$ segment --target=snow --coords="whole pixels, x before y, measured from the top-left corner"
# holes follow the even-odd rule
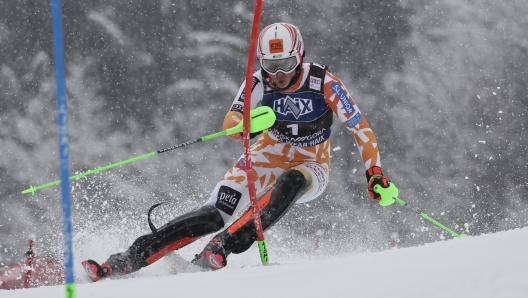
[[[394,249],[372,253],[353,253],[336,256],[321,256],[311,259],[274,258],[273,247],[268,247],[271,262],[281,263],[264,267],[258,263],[258,249],[254,246],[244,254],[230,256],[228,261],[234,260],[224,269],[214,272],[187,272],[176,274],[167,274],[156,268],[157,263],[129,277],[120,279],[108,279],[95,283],[83,282],[76,285],[77,297],[113,298],[118,297],[192,297],[196,298],[277,297],[407,297],[479,297],[528,297],[528,259],[525,254],[528,243],[528,228],[524,228],[477,236],[469,236],[431,243],[416,247]],[[3,298],[25,298],[32,297],[47,298],[64,297],[63,285],[0,292]],[[165,258],[166,265],[172,258]]]

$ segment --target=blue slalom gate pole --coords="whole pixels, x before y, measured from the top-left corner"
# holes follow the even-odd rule
[[[62,200],[63,222],[64,256],[66,277],[65,290],[65,296],[68,298],[75,298],[76,294],[73,265],[72,224],[71,213],[71,200],[69,160],[69,150],[68,119],[66,93],[65,78],[64,51],[62,29],[62,13],[60,0],[51,0],[51,6],[53,29],[54,60],[56,85],[57,113],[58,129],[59,151],[59,160],[61,183]]]

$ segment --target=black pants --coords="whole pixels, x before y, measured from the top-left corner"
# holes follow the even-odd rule
[[[183,247],[205,235],[218,231],[223,228],[224,223],[219,211],[214,206],[205,206],[181,216],[169,222],[154,232],[137,238],[126,252],[112,255],[107,261],[115,273],[122,274],[131,273],[151,264],[170,252]],[[276,185],[259,199],[258,204],[261,211],[261,219],[263,230],[268,229],[279,220],[304,193],[307,187],[307,181],[303,174],[297,170],[291,169],[282,174],[277,180]],[[225,230],[213,237],[222,241],[227,254],[245,252],[256,240],[256,235],[252,209],[250,207],[242,216]]]

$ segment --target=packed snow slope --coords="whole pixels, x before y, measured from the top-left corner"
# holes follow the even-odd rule
[[[130,277],[119,279],[108,279],[95,283],[89,283],[84,280],[76,286],[78,298],[95,297],[99,298],[134,297],[142,298],[167,297],[221,298],[293,297],[421,297],[479,297],[528,297],[528,259],[525,254],[528,244],[528,228],[524,228],[473,237],[469,236],[432,243],[417,247],[395,249],[372,253],[361,253],[311,259],[286,259],[276,260],[279,264],[267,266],[259,265],[257,248],[253,247],[246,254],[230,256],[233,261],[225,269],[215,272],[187,272],[176,274],[167,274],[155,264]],[[26,298],[30,297],[49,298],[65,297],[63,285],[0,292],[2,298]],[[173,256],[165,259],[165,263],[175,262]],[[273,248],[270,247],[270,257],[273,262]]]

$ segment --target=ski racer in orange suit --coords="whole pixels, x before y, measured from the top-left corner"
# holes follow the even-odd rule
[[[375,136],[368,123],[342,82],[323,65],[315,63],[303,63],[304,45],[300,31],[296,26],[285,23],[275,23],[264,28],[259,35],[257,53],[261,69],[253,74],[251,110],[260,104],[271,107],[277,116],[276,124],[266,132],[262,133],[250,149],[256,190],[263,229],[267,230],[275,223],[296,203],[303,203],[319,197],[328,185],[330,160],[330,144],[331,126],[335,114],[355,139],[366,170],[369,194],[375,199],[380,199],[380,195],[373,191],[374,184],[387,188],[390,180],[385,177],[381,167],[378,146]],[[136,271],[158,260],[169,252],[176,250],[208,234],[221,230],[234,214],[246,209],[240,218],[215,236],[192,262],[198,266],[214,270],[226,267],[228,254],[244,252],[257,240],[249,202],[243,155],[238,161],[222,178],[212,192],[208,200],[198,209],[176,218],[150,233],[137,238],[127,251],[111,255],[109,259],[100,265],[92,260],[83,261],[83,266],[94,281],[116,274],[120,275]],[[244,95],[244,81],[223,122],[223,130],[236,126],[243,119]],[[233,139],[242,139],[242,135],[231,135]]]

